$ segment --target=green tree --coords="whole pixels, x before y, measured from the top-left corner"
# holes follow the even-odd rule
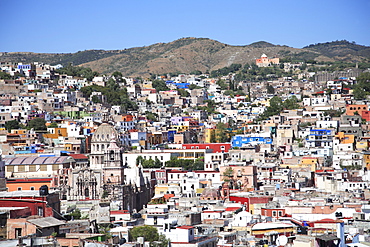
[[[140,237],[144,237],[144,241],[150,241],[148,242],[158,241],[159,239],[159,234],[157,228],[156,228],[152,226],[137,226],[133,228],[132,229],[130,232],[130,236],[133,241],[137,241],[137,238]]]
[[[357,84],[353,90],[353,95],[356,100],[361,100],[365,99],[368,94],[361,86],[358,85]]]
[[[73,217],[74,220],[77,220],[81,218],[81,211],[79,209],[75,209],[72,213],[68,214],[72,217]]]
[[[366,97],[370,92],[370,72],[366,72],[361,74],[357,77],[357,83],[353,90],[354,98],[357,99],[365,99]]]
[[[66,74],[72,76],[82,77],[87,79],[88,81],[92,81],[92,80],[94,77],[99,75],[99,73],[95,71],[93,71],[89,68],[87,68],[79,66],[72,66],[72,64],[70,62],[68,65],[60,69],[56,70],[57,73],[62,74]]]
[[[146,118],[151,121],[155,121],[154,122],[158,121],[158,115],[157,113],[153,113],[153,112],[146,111],[145,114]]]
[[[91,100],[94,104],[98,103],[102,103],[100,99],[97,95],[93,95],[91,99]]]
[[[48,128],[58,128],[58,124],[55,122],[51,122],[53,123],[49,124]]]
[[[170,90],[167,86],[166,84],[167,83],[162,80],[154,80],[152,83],[152,87],[156,89],[158,91],[166,91]]]
[[[200,89],[203,88],[195,84],[190,84],[189,87],[190,90],[196,89]]]
[[[158,240],[152,243],[151,242],[151,247],[167,247],[169,244],[170,240],[166,238],[166,236],[162,234],[160,234]]]
[[[226,80],[223,80],[219,79],[216,83],[219,87],[220,85],[221,90],[226,90],[230,87],[229,86],[225,81]]]
[[[199,75],[203,74],[202,73],[200,70],[196,70],[191,72],[190,73],[190,74]]]
[[[45,130],[47,129],[46,124],[46,123],[45,119],[41,118],[35,118],[31,120],[28,123],[27,127],[30,129],[32,129],[32,128],[37,131],[38,130]]]
[[[88,98],[91,96],[92,92],[100,92],[104,95],[106,99],[108,104],[115,105],[120,105],[122,113],[123,113],[129,110],[137,110],[138,108],[137,104],[134,102],[130,100],[128,93],[126,88],[119,89],[119,87],[117,90],[118,85],[114,80],[106,87],[99,86],[97,85],[93,85],[81,88],[81,91],[86,98]]]
[[[11,75],[5,72],[0,70],[0,79],[11,79]]]
[[[291,110],[299,108],[301,106],[298,103],[298,99],[294,96],[291,97],[287,99],[283,102],[283,108],[289,110]]]
[[[122,79],[123,76],[121,72],[115,71],[116,72],[112,73],[112,76],[115,78],[116,82],[123,82],[123,77]]]
[[[273,86],[269,84],[267,84],[266,89],[267,89],[267,93],[270,94],[275,94],[275,90]]]
[[[12,129],[19,129],[20,127],[19,122],[16,120],[11,120],[6,122],[5,123],[5,129],[10,133]]]
[[[183,97],[189,97],[190,95],[190,94],[187,90],[183,89],[178,89],[177,91],[180,96]]]
[[[171,157],[171,159],[170,160],[165,162],[165,166],[168,167],[183,167],[184,170],[203,170],[204,168],[204,162],[201,157],[195,161],[187,159],[179,159],[176,157]],[[200,163],[203,162],[203,165]]]
[[[223,143],[228,141],[229,139],[229,137],[227,129],[225,124],[220,122],[216,124],[216,141],[219,143]]]
[[[113,79],[114,78],[109,78],[109,80],[107,82],[106,87],[107,87],[114,91],[119,90],[119,86],[118,82]]]
[[[226,169],[225,170],[222,174],[223,176],[223,181],[229,184],[229,187],[232,188],[234,183],[234,170],[230,167]]]

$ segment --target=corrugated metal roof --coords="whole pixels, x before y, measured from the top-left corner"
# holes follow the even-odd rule
[[[36,219],[32,219],[26,220],[29,222],[37,226],[38,227],[44,228],[49,227],[64,225],[65,224],[64,222],[57,219],[53,217],[44,217]]]
[[[8,158],[4,158],[5,164],[8,165],[20,165],[39,164],[60,164],[67,163],[71,161],[73,162],[74,160],[72,157],[68,156],[60,156],[58,157],[22,157]]]

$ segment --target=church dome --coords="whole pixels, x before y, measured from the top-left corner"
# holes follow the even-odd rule
[[[108,143],[111,142],[112,138],[112,133],[116,139],[116,142],[119,143],[119,139],[118,138],[119,136],[117,132],[112,125],[111,125],[107,123],[102,123],[93,134],[92,141],[92,143],[100,143],[104,142]]]
[[[202,200],[203,199],[207,199],[216,200],[219,198],[219,192],[216,188],[212,187],[208,187],[204,189],[201,195]]]

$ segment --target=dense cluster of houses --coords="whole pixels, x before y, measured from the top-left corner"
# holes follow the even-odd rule
[[[111,76],[100,76],[90,80],[56,73],[59,66],[52,66],[40,63],[26,64],[0,63],[1,70],[17,78],[0,80],[0,226],[0,245],[69,246],[140,246],[150,244],[143,239],[133,240],[129,231],[141,225],[153,226],[170,241],[170,245],[176,247],[289,246],[362,246],[361,242],[370,242],[370,151],[370,116],[369,101],[354,101],[352,87],[361,71],[355,69],[342,72],[343,77],[317,82],[305,71],[297,73],[298,81],[288,77],[259,82],[240,82],[237,86],[244,89],[245,95],[225,95],[218,82],[219,78],[182,74],[174,77],[164,76],[155,79],[164,81],[170,90],[160,91],[154,88],[151,80],[125,78],[117,83],[126,88],[128,96],[139,108],[134,111],[123,111],[121,105],[113,106],[106,104],[106,96],[96,91],[87,99],[79,89],[95,84],[104,87]],[[296,97],[301,105],[296,109],[286,110],[259,122],[255,120],[270,107],[270,99],[277,95],[284,101]],[[45,119],[46,130],[22,128],[35,119]],[[278,59],[269,59],[264,55],[255,62],[260,68],[280,63]],[[16,120],[21,126],[7,129],[9,122]],[[183,159],[191,162],[193,169],[185,169]],[[226,82],[233,80],[233,74],[220,78]],[[207,110],[213,101],[214,111]],[[185,97],[178,89],[188,92]],[[92,102],[94,96],[100,103]],[[103,230],[109,227],[109,234]]]

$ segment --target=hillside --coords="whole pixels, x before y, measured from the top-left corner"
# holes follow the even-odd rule
[[[320,43],[307,46],[303,48],[305,50],[314,51],[319,53],[325,56],[339,60],[347,61],[349,60],[353,62],[360,62],[365,58],[370,59],[370,47],[364,46],[349,42],[345,40],[340,41],[336,41],[324,43]]]
[[[234,63],[244,64],[253,62],[264,53],[271,57],[288,58],[293,61],[315,60],[318,61],[344,61],[351,62],[366,61],[370,59],[370,47],[359,45],[345,41],[338,41],[321,44],[310,45],[301,49],[284,46],[275,45],[264,41],[256,42],[249,45],[241,46],[233,46],[221,43],[217,41],[205,38],[183,38],[167,43],[159,43],[148,46],[131,48],[130,49],[106,51],[102,50],[88,50],[75,53],[57,54],[35,53],[28,52],[10,53],[0,53],[0,62],[20,62],[24,63],[35,62],[40,62],[54,65],[59,64],[66,65],[70,63],[87,67],[92,69],[101,73],[111,73],[118,70],[127,76],[148,76],[151,74],[160,74],[177,72],[188,73],[197,70],[204,72],[213,70],[228,66]]]

